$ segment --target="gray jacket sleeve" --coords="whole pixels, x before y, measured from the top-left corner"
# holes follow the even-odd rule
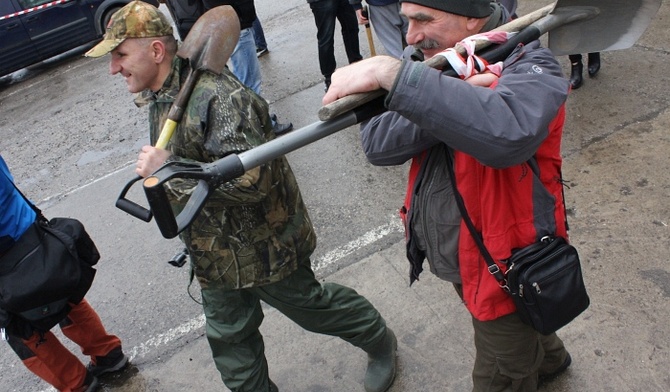
[[[401,163],[438,142],[443,142],[452,148],[469,154],[485,165],[497,168],[503,168],[524,162],[532,156],[548,134],[549,125],[566,99],[569,89],[569,81],[562,76],[560,65],[548,49],[540,48],[537,41],[524,47],[520,47],[506,60],[503,73],[494,89],[473,86],[457,78],[444,75],[420,62],[404,61],[394,86],[387,97],[388,112],[374,118],[362,126],[361,135],[364,150],[370,162],[376,165],[393,165]]]

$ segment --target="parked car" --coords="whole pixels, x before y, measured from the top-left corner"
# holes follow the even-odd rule
[[[0,0],[0,77],[68,51],[90,42],[100,40],[105,31],[106,24],[114,13],[132,0]],[[157,6],[157,0],[143,0]]]

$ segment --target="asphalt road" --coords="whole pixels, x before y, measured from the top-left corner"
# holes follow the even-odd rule
[[[134,391],[167,391],[160,377],[140,377],[146,369],[156,369],[203,336],[201,309],[187,294],[188,270],[170,267],[166,262],[180,247],[177,240],[163,240],[154,223],[142,223],[113,207],[121,187],[134,176],[131,166],[140,147],[147,143],[146,111],[135,107],[121,77],[108,75],[107,60],[82,58],[83,50],[0,79],[0,152],[9,164],[20,188],[50,216],[73,216],[84,222],[103,253],[96,281],[89,297],[111,332],[119,334],[133,359],[132,376],[108,382],[103,390]],[[602,53],[603,67],[596,78],[585,80],[583,87],[570,96],[564,136],[564,176],[570,187],[566,190],[573,238],[585,258],[589,283],[623,305],[648,309],[636,320],[625,320],[625,333],[635,333],[632,324],[636,322],[667,324],[670,273],[668,269],[670,172],[668,158],[670,117],[667,89],[669,52],[667,26],[670,8],[665,1],[648,31],[632,49]],[[356,126],[289,154],[320,239],[313,265],[322,279],[381,251],[392,249],[403,239],[396,212],[403,198],[406,167],[378,168],[368,164],[359,146]],[[297,128],[316,122],[323,90],[316,52],[316,30],[308,5],[302,0],[276,2],[257,0],[256,4],[271,52],[260,60],[263,68],[263,95],[282,121],[292,121]],[[45,391],[48,387],[26,371],[9,348],[0,350],[0,391]],[[658,351],[667,350],[670,342],[667,326],[656,332]],[[520,15],[550,3],[544,0],[520,5]],[[336,51],[339,65],[347,64],[340,38],[336,34]],[[360,30],[361,52],[369,54],[364,28]],[[208,353],[202,352],[198,364],[213,367]],[[208,386],[220,383],[210,369]],[[198,299],[198,288],[192,285],[189,292]],[[565,71],[569,72],[567,59],[561,58]],[[637,285],[628,285],[627,275],[636,281]],[[164,372],[179,371],[174,367],[165,367]],[[142,200],[142,194],[132,193],[135,200]],[[625,346],[636,358],[635,347]],[[622,259],[631,265],[611,261]],[[650,321],[654,314],[661,319]]]

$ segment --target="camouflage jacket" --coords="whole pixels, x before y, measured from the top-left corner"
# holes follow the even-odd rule
[[[279,281],[295,270],[299,262],[307,262],[316,245],[316,237],[294,175],[285,157],[281,157],[247,172],[240,177],[219,187],[211,196],[191,226],[179,236],[190,252],[192,268],[202,287],[217,285],[229,289],[236,289],[262,285]],[[207,71],[201,74],[191,95],[183,117],[167,147],[172,153],[170,160],[189,162],[211,162],[233,153],[239,153],[259,145],[274,137],[266,101],[244,86],[226,69],[219,77]],[[172,72],[157,94],[147,90],[136,99],[138,105],[149,103],[150,131],[151,144],[155,144],[176,95],[188,72],[187,62],[175,57]],[[195,184],[190,180],[172,180],[168,186],[168,195],[175,213],[180,212]]]

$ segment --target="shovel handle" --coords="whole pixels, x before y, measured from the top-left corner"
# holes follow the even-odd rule
[[[133,216],[137,218],[146,222],[151,221],[153,215],[152,211],[130,200],[126,199],[126,195],[129,190],[133,184],[142,179],[141,175],[137,177],[130,181],[126,184],[118,198],[115,204],[116,207]]]
[[[173,135],[178,123],[178,122],[168,118],[165,123],[162,129],[158,139],[155,145],[156,148],[161,149],[165,149],[169,141]]]
[[[146,178],[143,183],[144,190],[156,222],[164,238],[173,238],[189,226],[198,215],[204,206],[210,195],[219,185],[238,177],[244,174],[245,170],[239,157],[235,153],[211,163],[199,165],[186,165],[175,162],[170,162],[159,169],[151,176]],[[194,179],[198,181],[186,203],[176,217],[165,191],[164,184],[174,178]]]
[[[142,176],[137,176],[125,185],[116,201],[115,206],[125,212],[137,218],[146,222],[150,222],[153,216],[152,211],[126,198],[126,195],[129,190],[134,184],[142,179]],[[168,118],[163,127],[155,146],[156,148],[165,149],[177,126],[177,122]]]

